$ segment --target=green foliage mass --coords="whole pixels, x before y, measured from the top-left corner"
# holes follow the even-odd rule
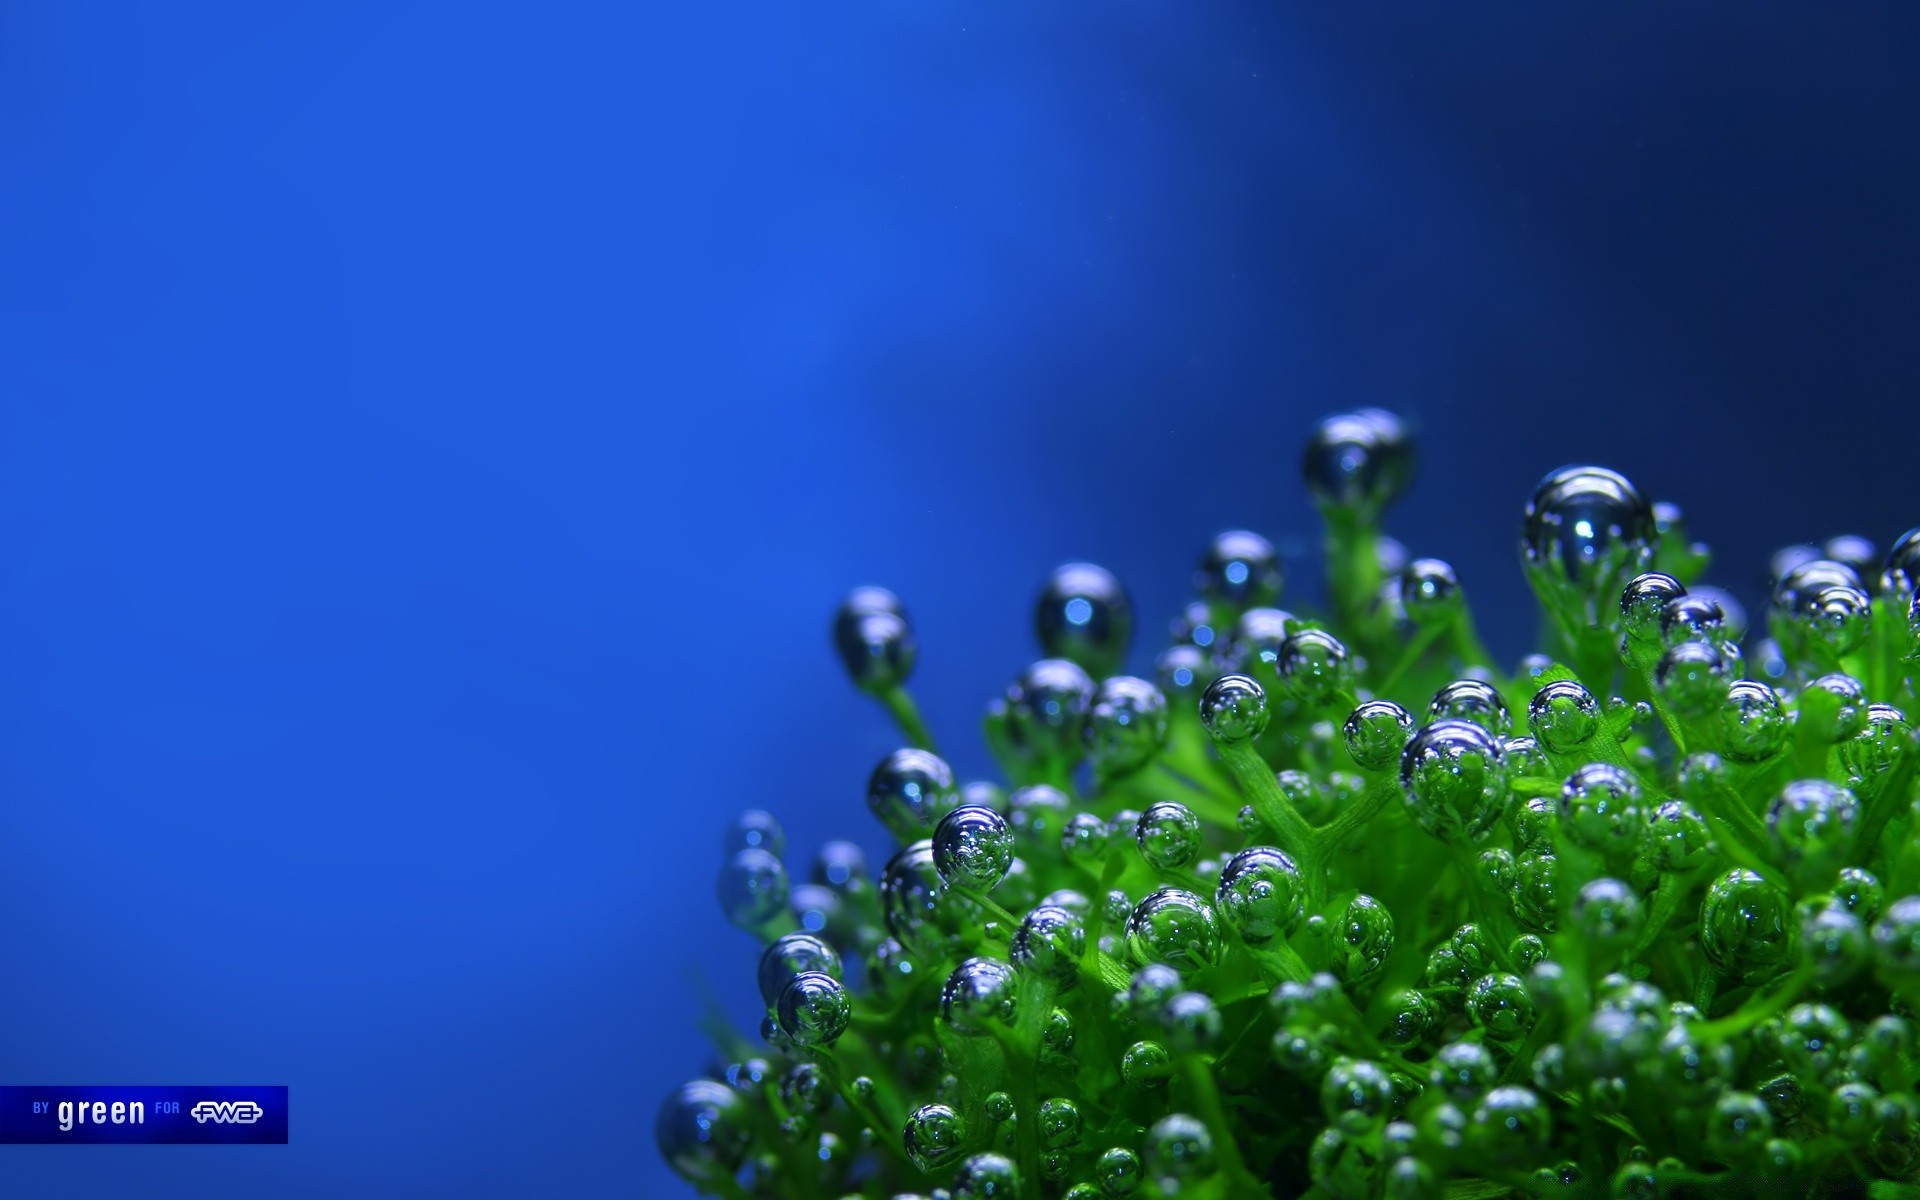
[[[1920,830],[1916,793],[1920,529],[1881,556],[1859,537],[1780,552],[1764,626],[1750,639],[1733,597],[1698,582],[1708,561],[1677,513],[1604,468],[1569,467],[1544,478],[1522,520],[1521,561],[1545,612],[1546,651],[1505,672],[1485,653],[1453,569],[1406,554],[1380,531],[1381,514],[1412,477],[1412,439],[1392,415],[1369,409],[1322,422],[1303,463],[1327,526],[1329,605],[1282,611],[1283,571],[1269,542],[1240,530],[1214,539],[1152,681],[1117,674],[1134,632],[1131,602],[1111,573],[1084,563],[1056,570],[1039,599],[1035,623],[1045,654],[989,706],[985,734],[1008,784],[956,782],[904,691],[916,651],[905,609],[881,588],[853,592],[834,621],[834,640],[855,682],[887,706],[911,743],[875,768],[868,801],[901,847],[875,878],[851,843],[830,843],[801,884],[788,880],[778,822],[750,811],[730,831],[719,896],[730,921],[761,936],[762,1047],[716,1027],[729,1066],[670,1095],[656,1126],[662,1154],[702,1191],[726,1197],[1120,1198],[1920,1195],[1920,1065],[1912,1028],[1920,994]]]

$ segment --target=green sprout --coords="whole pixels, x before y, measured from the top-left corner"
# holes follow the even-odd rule
[[[1708,559],[1672,505],[1651,503],[1619,473],[1581,465],[1548,474],[1524,510],[1520,557],[1545,615],[1546,649],[1505,672],[1482,647],[1460,579],[1444,561],[1406,558],[1380,518],[1413,476],[1413,441],[1393,415],[1369,409],[1323,421],[1305,453],[1305,477],[1327,524],[1329,603],[1282,611],[1283,570],[1270,543],[1248,531],[1222,533],[1205,552],[1154,681],[1119,674],[1135,625],[1127,591],[1092,564],[1062,566],[1042,589],[1035,620],[1043,654],[988,707],[984,734],[1008,784],[956,782],[905,689],[917,654],[909,617],[892,592],[857,589],[834,619],[834,642],[853,680],[891,713],[909,743],[873,770],[867,800],[901,848],[873,879],[857,846],[830,842],[802,884],[788,880],[779,823],[756,810],[730,828],[718,895],[729,921],[760,936],[761,1047],[715,1024],[726,1067],[671,1094],[657,1119],[660,1151],[701,1192],[727,1198],[932,1197],[953,1200],[1752,1196],[1920,1196],[1919,1062],[1913,1016],[1920,1003],[1920,737],[1905,713],[1920,712],[1920,529],[1881,556],[1856,536],[1778,553],[1766,624],[1750,642],[1738,602],[1699,581]]]

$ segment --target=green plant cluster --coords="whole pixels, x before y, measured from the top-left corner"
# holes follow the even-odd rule
[[[1118,674],[1132,640],[1132,603],[1111,573],[1084,563],[1056,570],[1036,606],[1043,654],[988,709],[985,734],[1008,784],[956,781],[906,695],[916,647],[904,608],[884,589],[856,590],[835,618],[834,640],[855,682],[887,706],[911,743],[874,769],[867,799],[901,846],[875,877],[853,844],[829,843],[801,882],[788,878],[779,823],[755,810],[731,827],[718,893],[729,920],[761,936],[762,1046],[715,1027],[727,1065],[671,1094],[656,1124],[661,1153],[699,1189],[723,1197],[1102,1200],[1122,1198],[1915,1195],[1920,1165],[1920,815],[1917,811],[1920,529],[1881,554],[1857,536],[1779,552],[1765,620],[1752,632],[1733,597],[1699,582],[1708,560],[1678,513],[1603,467],[1567,467],[1544,478],[1521,522],[1521,560],[1545,614],[1546,650],[1506,672],[1484,651],[1455,571],[1382,535],[1381,514],[1412,478],[1414,445],[1398,418],[1366,409],[1322,422],[1303,463],[1327,527],[1329,604],[1282,610],[1283,567],[1265,538],[1235,530],[1212,541],[1153,680]]]

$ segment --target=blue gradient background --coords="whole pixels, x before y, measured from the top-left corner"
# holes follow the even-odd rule
[[[1309,422],[1340,405],[1396,405],[1422,424],[1428,468],[1394,526],[1415,550],[1455,561],[1498,648],[1518,654],[1531,622],[1512,547],[1520,501],[1546,468],[1593,457],[1683,505],[1749,597],[1775,542],[1854,529],[1881,540],[1920,520],[1915,464],[1920,242],[1911,7],[1707,4],[1577,15],[1509,6],[1112,3],[840,5],[60,5],[19,0],[0,17],[0,1082],[290,1084],[289,1148],[0,1148],[0,1183],[11,1196],[685,1196],[654,1156],[651,1118],[664,1091],[699,1068],[697,971],[747,1017],[752,950],[711,905],[721,825],[749,802],[786,818],[797,863],[837,832],[880,846],[860,785],[892,736],[838,677],[823,626],[846,586],[885,581],[910,600],[924,643],[919,692],[967,774],[987,766],[971,730],[982,705],[1031,654],[1027,600],[1056,560],[1090,556],[1130,581],[1150,634],[1175,608],[1204,537],[1243,522],[1277,537],[1309,592],[1315,531],[1294,467]]]

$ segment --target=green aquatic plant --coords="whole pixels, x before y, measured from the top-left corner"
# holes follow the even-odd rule
[[[868,803],[900,847],[875,878],[852,843],[829,843],[801,884],[788,879],[779,823],[750,811],[730,828],[718,895],[729,920],[761,937],[762,1046],[716,1027],[727,1065],[671,1094],[657,1118],[660,1151],[698,1189],[721,1197],[1119,1198],[1909,1195],[1920,1168],[1920,817],[1917,813],[1920,529],[1881,556],[1859,537],[1779,552],[1764,627],[1751,632],[1731,595],[1698,582],[1708,560],[1672,505],[1651,503],[1617,472],[1578,465],[1546,476],[1521,520],[1521,561],[1545,612],[1546,650],[1505,671],[1483,649],[1461,581],[1444,561],[1408,558],[1380,521],[1413,474],[1412,439],[1393,415],[1369,409],[1322,422],[1305,453],[1305,476],[1327,524],[1328,603],[1282,610],[1282,566],[1266,539],[1236,530],[1209,545],[1153,681],[1119,674],[1135,625],[1127,592],[1105,569],[1075,563],[1052,574],[1035,610],[1043,655],[988,706],[984,733],[1008,783],[956,781],[906,692],[916,647],[905,609],[890,592],[860,588],[834,618],[833,640],[855,683],[887,707],[910,743],[873,770]]]

